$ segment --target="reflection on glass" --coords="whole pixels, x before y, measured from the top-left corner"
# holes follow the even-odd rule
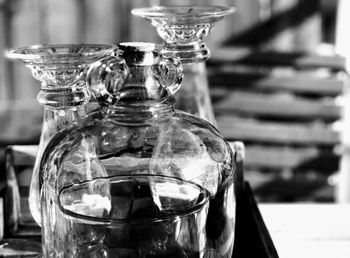
[[[61,229],[71,236],[61,243],[66,256],[75,255],[76,250],[81,250],[103,244],[106,248],[107,257],[204,257],[205,251],[205,225],[208,208],[209,192],[198,185],[170,177],[150,175],[132,175],[130,176],[116,176],[108,178],[102,178],[75,184],[61,189],[58,199],[61,211],[66,215]]]

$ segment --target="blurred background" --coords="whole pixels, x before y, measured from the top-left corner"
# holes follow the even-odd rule
[[[179,5],[183,4],[236,6],[236,12],[217,24],[206,41],[213,55],[206,63],[211,96],[219,129],[230,142],[237,140],[243,141],[246,147],[245,176],[252,186],[258,200],[264,202],[324,202],[349,201],[349,183],[348,174],[346,125],[347,121],[346,59],[336,51],[337,40],[345,36],[339,33],[341,27],[346,28],[344,17],[340,20],[340,0],[206,0],[198,1],[170,0],[164,1],[154,0],[0,0],[0,53],[9,48],[37,44],[70,43],[116,43],[124,41],[141,41],[162,43],[154,28],[147,22],[130,14],[132,8],[156,5]],[[0,146],[37,144],[40,136],[41,108],[35,99],[39,88],[39,82],[35,81],[27,68],[21,63],[8,60],[1,54],[0,59]]]
[[[35,44],[72,43],[117,43],[123,41],[140,41],[161,42],[154,28],[147,22],[130,14],[131,9],[158,4],[179,5],[183,4],[236,6],[237,10],[234,14],[227,17],[213,29],[211,35],[206,41],[213,52],[218,48],[224,46],[232,46],[248,48],[259,48],[292,51],[314,51],[323,43],[334,43],[336,0],[214,0],[202,0],[198,1],[182,0],[102,0],[98,1],[90,0],[0,0],[1,25],[0,30],[1,35],[0,46],[2,53],[5,48],[25,46]],[[36,98],[37,88],[31,86],[33,80],[27,70],[20,64],[13,64],[13,69],[2,55],[0,63],[1,72],[0,95],[0,100]]]

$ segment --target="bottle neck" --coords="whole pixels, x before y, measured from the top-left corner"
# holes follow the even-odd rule
[[[158,65],[129,65],[129,75],[121,89],[119,89],[119,96],[118,101],[111,105],[106,105],[102,107],[102,111],[106,117],[113,117],[114,120],[125,123],[130,123],[135,124],[144,123],[151,120],[158,119],[173,114],[174,110],[173,103],[174,105],[174,98],[161,80],[161,75],[159,74]]]
[[[116,105],[111,105],[102,107],[102,111],[105,117],[111,118],[115,121],[122,123],[131,124],[144,124],[152,121],[170,116],[175,112],[173,105],[175,101],[173,97],[172,97],[161,103],[156,101],[147,101],[135,103],[121,102]]]
[[[153,101],[163,102],[171,95],[168,90],[164,85],[165,83],[161,80],[161,75],[158,69],[158,65],[129,65],[129,75],[124,84],[119,91],[119,97],[117,102],[127,102],[131,104],[136,103],[142,102]]]

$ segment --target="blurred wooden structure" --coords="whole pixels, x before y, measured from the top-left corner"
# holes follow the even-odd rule
[[[219,128],[228,140],[239,140],[244,142],[246,146],[246,177],[260,200],[269,201],[334,201],[334,189],[330,183],[339,167],[341,136],[336,124],[341,120],[342,110],[338,98],[342,96],[344,87],[344,59],[338,56],[321,56],[313,54],[301,53],[256,52],[235,58],[234,52],[227,48],[223,53],[212,58],[209,63],[209,78],[216,116]]]
[[[342,140],[343,146],[343,153],[341,162],[340,167],[340,171],[339,178],[337,186],[337,202],[344,203],[350,203],[350,130],[348,129],[350,124],[350,93],[349,89],[350,85],[348,79],[346,89],[347,89],[344,93],[344,122],[346,126],[344,127]],[[350,47],[349,49],[350,39],[349,34],[345,32],[347,32],[350,19],[349,13],[350,9],[350,2],[345,0],[340,0],[337,9],[337,16],[335,36],[335,47],[337,52],[343,55],[346,59],[346,63],[347,71],[349,71],[350,59]]]

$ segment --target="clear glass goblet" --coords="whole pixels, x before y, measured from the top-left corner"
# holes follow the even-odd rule
[[[41,225],[40,200],[40,185],[39,170],[40,162],[45,148],[52,136],[67,124],[89,112],[89,110],[95,107],[86,105],[90,99],[90,95],[85,86],[85,75],[90,64],[106,56],[110,56],[115,48],[115,45],[91,44],[63,44],[61,45],[40,45],[11,49],[5,53],[8,58],[21,60],[31,70],[34,77],[41,82],[41,88],[37,96],[38,101],[43,107],[43,121],[41,135],[30,187],[29,200],[29,206],[33,217],[38,224]]]
[[[212,6],[174,6],[170,7],[164,6],[155,6],[147,8],[137,8],[132,10],[132,14],[138,16],[142,17],[150,21],[152,25],[156,28],[159,35],[165,42],[162,54],[165,56],[175,57],[179,58],[183,65],[184,71],[184,77],[182,89],[177,96],[176,107],[177,108],[198,116],[210,122],[211,124],[216,125],[209,93],[208,82],[206,74],[205,60],[210,56],[210,52],[203,39],[208,36],[213,25],[220,20],[234,11],[234,7]]]

